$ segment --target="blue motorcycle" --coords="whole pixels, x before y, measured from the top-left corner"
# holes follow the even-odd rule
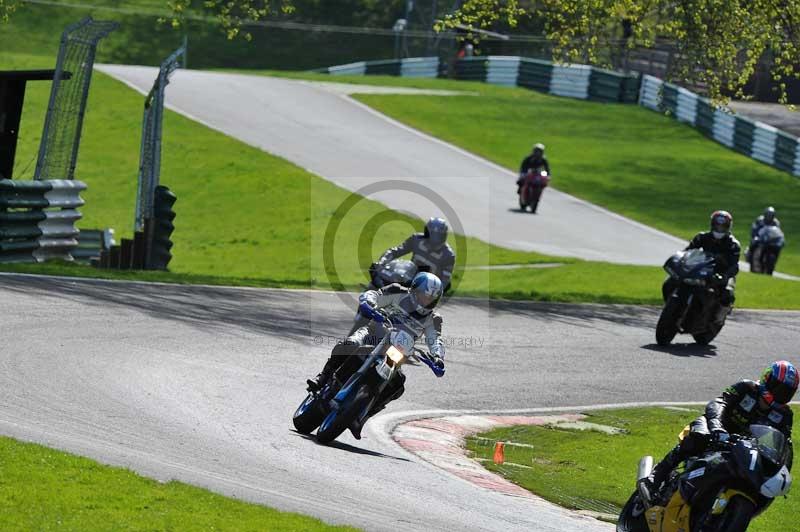
[[[361,348],[340,367],[322,389],[310,393],[294,413],[293,422],[298,432],[308,435],[318,428],[316,437],[318,442],[325,444],[330,443],[349,427],[358,438],[366,420],[384,407],[392,399],[384,393],[392,384],[397,385],[396,379],[404,379],[401,369],[404,364],[419,362],[426,364],[438,376],[444,375],[444,368],[436,365],[432,356],[414,347],[415,336],[412,330],[401,325],[396,326],[389,322],[386,333],[376,346],[366,346]]]

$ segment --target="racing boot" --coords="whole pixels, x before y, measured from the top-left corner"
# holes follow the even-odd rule
[[[332,350],[331,354],[322,371],[313,379],[307,379],[308,392],[316,392],[320,390],[325,386],[336,371],[341,366],[348,356],[352,354],[357,349],[359,344],[353,341],[349,337],[344,343],[338,343]]]
[[[366,422],[372,417],[384,409],[391,402],[401,397],[404,393],[405,374],[399,373],[391,384],[391,388],[387,387],[383,392],[382,395],[371,408],[363,420],[355,420],[349,427],[352,434],[357,440],[361,440],[361,430]]]
[[[340,364],[338,358],[332,355],[326,363],[322,371],[313,379],[307,379],[307,390],[310,392],[315,393],[324,388]]]
[[[672,471],[679,466],[683,458],[680,450],[680,446],[676,446],[654,467],[649,476],[639,480],[637,487],[641,498],[648,507],[654,505],[659,499],[663,485]]]

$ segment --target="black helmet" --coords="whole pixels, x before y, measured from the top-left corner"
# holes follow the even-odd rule
[[[728,212],[723,210],[719,210],[712,213],[710,220],[710,225],[713,236],[717,239],[721,239],[730,234],[732,226],[732,215]]]
[[[774,207],[771,206],[766,208],[763,215],[765,223],[770,224],[774,222],[776,216],[776,212],[774,208]]]
[[[446,221],[442,218],[436,217],[431,217],[425,225],[424,233],[424,237],[429,241],[429,245],[434,249],[439,249],[444,245],[447,239],[448,231],[448,226]]]

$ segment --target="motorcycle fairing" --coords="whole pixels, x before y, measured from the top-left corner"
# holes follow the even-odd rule
[[[645,512],[647,524],[651,532],[690,532],[690,526],[691,508],[681,496],[680,491],[675,491],[669,502],[664,506],[653,506]]]

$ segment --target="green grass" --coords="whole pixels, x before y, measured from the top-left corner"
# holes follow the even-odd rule
[[[634,489],[638,460],[648,454],[659,460],[675,445],[679,432],[699,413],[656,408],[639,409],[600,410],[588,413],[587,421],[625,429],[623,434],[610,435],[596,431],[579,431],[561,428],[522,426],[498,429],[468,440],[468,448],[477,458],[490,459],[494,441],[507,441],[532,445],[532,448],[505,446],[506,461],[531,467],[529,469],[505,465],[499,466],[484,460],[486,467],[548,500],[570,508],[591,509],[621,508]],[[786,499],[779,499],[761,516],[755,520],[749,529],[754,532],[773,532],[779,530],[793,530],[796,525],[796,516],[800,509],[800,499],[791,491]]]
[[[421,227],[421,221],[389,210],[372,200],[359,201],[343,219],[336,211],[352,194],[293,165],[168,111],[165,116],[161,180],[178,195],[171,274],[99,272],[90,268],[67,265],[3,265],[2,270],[173,282],[236,285],[358,289],[366,280],[365,267],[385,249]],[[462,266],[563,261],[564,266],[544,270],[524,269],[505,271],[466,270],[456,277],[458,295],[548,300],[658,304],[661,269],[578,261],[504,249],[470,238],[457,237],[454,243]],[[118,238],[131,237],[137,173],[142,96],[99,72],[93,78],[76,176],[88,184],[80,228],[115,227]],[[22,123],[14,177],[31,179],[49,90],[48,83],[30,83]],[[800,309],[800,284],[742,274],[738,299],[742,307]],[[33,68],[49,66],[49,58],[7,53],[0,61],[0,68]],[[326,264],[321,254],[326,231],[332,220],[341,221],[334,243],[333,264]]]
[[[327,76],[319,74],[265,72],[295,78],[415,87],[469,90],[480,96],[425,97],[402,95],[356,95],[357,99],[396,119],[514,170],[535,141],[545,142],[553,171],[555,187],[646,224],[687,239],[707,227],[709,213],[717,209],[729,209],[735,217],[735,233],[745,246],[749,241],[749,223],[768,205],[776,206],[787,236],[787,246],[780,260],[779,270],[800,275],[800,211],[794,207],[800,202],[800,179],[738,154],[705,137],[693,128],[635,105],[601,104],[551,96],[528,90],[446,80],[425,80],[375,76]]]
[[[0,437],[0,529],[7,531],[49,530],[117,530],[246,531],[269,530],[291,531],[304,530],[356,530],[348,527],[332,527],[318,520],[224,497],[205,490],[174,481],[162,483],[142,477],[126,469],[102,465],[94,461],[37,445]]]

